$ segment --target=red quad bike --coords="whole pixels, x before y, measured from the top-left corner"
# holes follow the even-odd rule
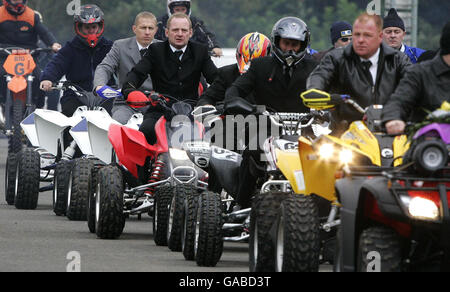
[[[8,138],[8,153],[5,176],[5,192],[6,200],[9,205],[13,205],[15,200],[10,196],[16,175],[16,170],[17,156],[23,145],[27,144],[27,139],[22,131],[20,124],[25,118],[33,112],[36,107],[33,103],[33,99],[32,84],[35,77],[32,74],[36,66],[34,59],[41,52],[50,52],[51,48],[39,48],[31,50],[15,47],[9,47],[5,48],[0,48],[0,55],[8,55],[3,65],[7,75],[0,77],[1,78],[6,78],[7,86],[4,113],[0,110],[0,130],[5,133]]]
[[[365,180],[359,188],[355,188],[349,179],[339,180],[336,185],[340,193],[341,211],[341,227],[338,233],[338,250],[336,254],[335,271],[450,271],[450,110],[437,119],[435,113],[424,122],[410,127],[411,146],[404,156],[402,165],[383,171],[382,176]]]
[[[188,103],[178,101],[174,98],[153,93],[147,101],[135,102],[143,106],[150,103],[166,112],[155,125],[155,129],[157,141],[154,145],[150,145],[142,132],[119,125],[111,125],[108,134],[109,139],[113,147],[117,162],[99,169],[95,179],[97,184],[96,191],[90,195],[88,211],[88,221],[91,232],[95,232],[100,239],[116,239],[122,234],[127,216],[148,213],[153,216],[153,232],[155,244],[162,246],[167,245],[173,251],[181,251],[181,233],[184,215],[184,202],[186,197],[197,195],[200,190],[205,190],[207,186],[206,182],[207,177],[206,173],[192,163],[186,153],[182,148],[182,143],[189,140],[197,140],[202,139],[204,132],[204,127],[199,123],[194,122],[190,119],[192,108]]]

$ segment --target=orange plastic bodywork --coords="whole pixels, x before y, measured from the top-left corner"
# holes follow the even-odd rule
[[[3,67],[7,73],[13,76],[12,80],[8,83],[8,87],[12,92],[17,93],[24,91],[27,87],[27,83],[24,76],[32,73],[36,67],[33,57],[29,54],[10,54],[3,65]]]

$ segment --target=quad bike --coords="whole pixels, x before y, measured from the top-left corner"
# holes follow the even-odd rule
[[[254,106],[245,101],[237,99],[237,102],[225,105],[225,112],[234,115],[248,115],[255,114],[267,117],[274,129],[281,130],[281,136],[272,131],[273,136],[265,141],[263,155],[267,158],[265,164],[261,165],[252,160],[252,167],[259,177],[257,184],[258,194],[253,200],[252,208],[243,209],[235,208],[234,198],[239,184],[239,170],[243,158],[240,154],[202,142],[193,142],[186,146],[188,154],[195,163],[209,173],[209,191],[201,194],[196,202],[186,201],[185,230],[184,229],[185,242],[193,238],[193,246],[185,243],[184,248],[189,250],[199,266],[215,266],[220,259],[223,248],[223,241],[244,242],[250,241],[250,267],[251,271],[273,270],[273,257],[270,251],[272,247],[270,239],[265,241],[268,235],[271,224],[275,218],[272,218],[277,209],[274,205],[288,196],[293,188],[297,188],[298,184],[291,186],[285,176],[286,165],[280,166],[276,164],[277,158],[284,157],[290,160],[299,160],[296,147],[299,135],[314,136],[314,129],[322,129],[321,123],[325,117],[319,112],[308,114],[284,113],[269,113],[263,106]],[[262,256],[269,252],[270,256]],[[268,201],[274,202],[268,206]]]
[[[38,48],[30,51],[25,49],[13,47],[7,48],[0,48],[0,54],[7,54],[8,56],[3,66],[7,74],[5,77],[0,76],[0,78],[6,78],[7,85],[6,94],[6,101],[4,107],[4,111],[0,108],[0,129],[8,138],[8,153],[6,165],[5,180],[5,194],[6,202],[10,205],[14,205],[14,194],[11,185],[16,175],[17,154],[27,142],[25,137],[21,130],[20,123],[24,118],[33,112],[36,106],[33,103],[33,99],[32,84],[35,77],[32,74],[36,66],[34,59],[39,53],[52,51],[50,48]]]
[[[311,108],[322,110],[332,108],[337,105],[350,105],[364,115],[366,120],[353,122],[347,131],[339,138],[328,135],[324,135],[312,142],[300,138],[299,145],[299,153],[302,164],[310,170],[304,173],[306,189],[306,194],[320,194],[329,196],[333,204],[333,211],[326,222],[321,225],[321,229],[326,232],[330,231],[332,227],[338,227],[337,234],[337,244],[333,263],[339,268],[340,257],[335,256],[345,253],[345,258],[351,260],[347,257],[355,248],[355,242],[348,241],[342,245],[342,238],[346,238],[348,234],[361,228],[362,223],[358,219],[360,214],[355,212],[355,208],[369,205],[375,201],[368,191],[370,185],[376,185],[377,179],[381,176],[383,171],[391,169],[402,164],[402,157],[409,147],[406,136],[391,136],[384,133],[382,129],[381,117],[382,105],[373,105],[364,110],[348,96],[342,95],[333,95],[317,90],[311,90],[302,94],[302,98],[305,104]],[[318,182],[316,177],[322,177],[327,183]]]
[[[104,239],[116,239],[122,234],[127,216],[137,214],[148,213],[153,216],[153,230],[154,240],[157,245],[168,245],[172,251],[181,251],[181,231],[184,197],[196,194],[198,189],[205,189],[207,185],[205,173],[191,162],[182,147],[182,141],[201,138],[204,131],[203,126],[190,120],[189,116],[192,110],[191,106],[172,97],[152,93],[147,102],[141,102],[142,105],[152,104],[165,112],[155,125],[156,141],[155,145],[150,145],[142,132],[123,126],[112,124],[109,129],[108,136],[114,150],[115,159],[112,163],[99,169],[96,178],[96,185],[95,192],[90,194],[88,222],[91,232],[95,231],[98,237]],[[180,117],[184,117],[183,121],[178,123]]]
[[[69,145],[64,145],[64,133],[71,128],[78,130],[77,126],[89,112],[96,110],[96,103],[110,108],[113,100],[107,100],[100,98],[96,98],[68,83],[60,83],[54,88],[61,89],[72,89],[86,105],[78,108],[70,118],[56,111],[37,109],[20,124],[33,147],[24,147],[17,155],[17,170],[13,185],[14,201],[15,206],[20,209],[36,209],[38,201],[39,193],[53,189],[53,210],[58,215],[63,215],[67,213],[69,220],[85,220],[86,208],[81,206],[72,208],[72,204],[66,204],[68,191],[69,175],[77,147],[76,141],[72,141]],[[110,117],[103,108],[98,110],[97,114],[105,118]],[[51,183],[41,188],[39,186],[41,181]],[[69,210],[79,210],[73,213]]]
[[[349,183],[343,180],[341,190],[348,188],[348,196],[343,197],[342,203],[346,210],[346,216],[350,219],[343,222],[340,235],[341,248],[338,254],[337,271],[450,271],[450,203],[450,107],[447,111],[441,110],[438,117],[435,112],[424,122],[413,126],[410,132],[411,148],[403,155],[403,165],[384,170],[381,177],[364,181],[359,189],[349,189]],[[352,213],[355,218],[350,218]]]

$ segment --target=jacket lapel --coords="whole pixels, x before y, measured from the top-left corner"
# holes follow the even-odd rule
[[[130,37],[129,47],[128,45],[130,52],[130,56],[132,56],[132,58],[135,64],[139,63],[139,62],[141,59],[140,52],[139,54],[139,49],[137,44],[136,37],[132,37],[131,39]]]

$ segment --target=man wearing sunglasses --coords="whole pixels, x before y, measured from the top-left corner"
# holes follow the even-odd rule
[[[352,34],[353,29],[351,24],[347,22],[343,21],[339,21],[332,24],[330,31],[330,36],[333,47],[325,51],[323,51],[313,55],[313,58],[319,61],[328,53],[337,48],[344,47],[351,43],[352,39]]]

